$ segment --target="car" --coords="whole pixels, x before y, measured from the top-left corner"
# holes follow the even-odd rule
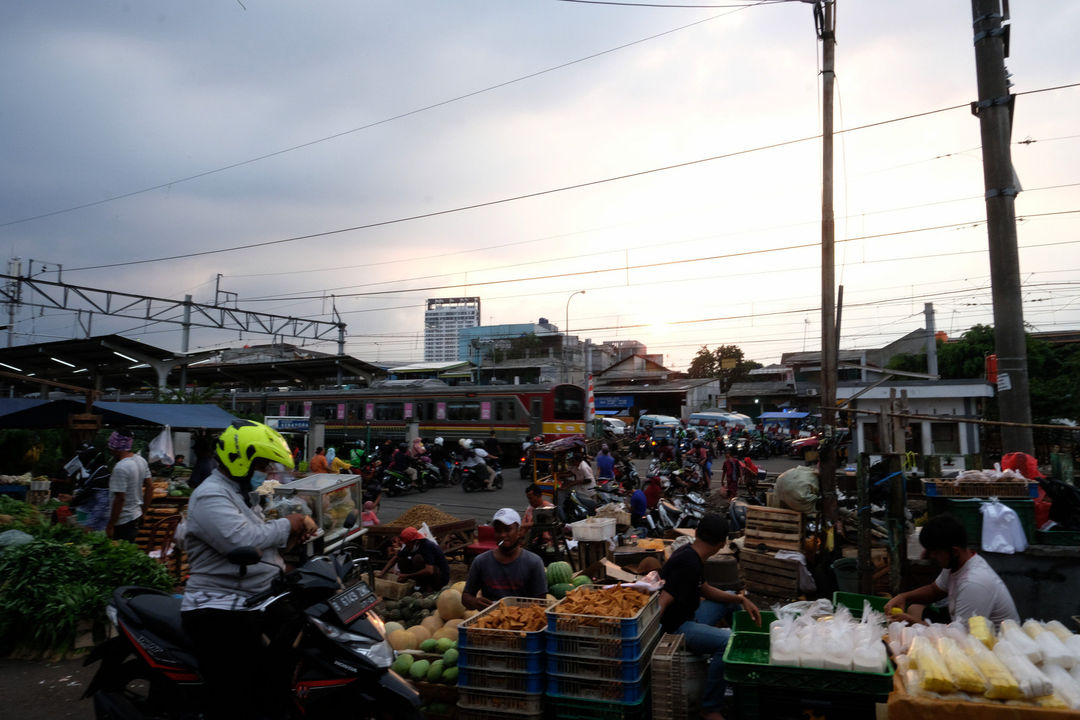
[[[816,433],[808,437],[800,438],[792,442],[790,453],[791,455],[805,460],[808,452],[817,451],[820,443],[820,433]],[[849,428],[837,428],[835,432],[837,436],[837,449],[838,459],[845,459],[847,452],[847,445],[851,438]]]
[[[610,432],[616,436],[620,436],[624,435],[626,428],[626,423],[621,420],[613,418],[603,418],[603,424],[604,430]]]

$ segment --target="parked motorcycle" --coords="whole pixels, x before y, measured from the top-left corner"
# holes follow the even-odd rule
[[[565,524],[587,519],[589,516],[594,515],[598,503],[578,494],[577,491],[569,491],[561,506],[558,507],[556,513],[560,521]]]
[[[420,719],[418,692],[389,668],[396,656],[383,634],[383,621],[370,610],[379,600],[364,581],[343,586],[354,568],[352,561],[336,556],[314,556],[300,567],[276,579],[269,590],[248,600],[247,607],[266,618],[267,656],[277,665],[270,675],[288,679],[288,687],[276,688],[292,701],[281,706],[291,718],[317,719],[351,717],[405,720]],[[95,648],[84,664],[101,663],[83,697],[93,698],[95,716],[100,720],[133,720],[145,718],[198,718],[206,714],[208,697],[190,641],[182,628],[179,599],[154,589],[128,586],[116,589],[106,612],[118,634]],[[228,556],[241,573],[261,560],[260,550],[249,547],[236,549]]]

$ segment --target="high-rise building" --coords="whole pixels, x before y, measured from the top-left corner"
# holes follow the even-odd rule
[[[463,328],[479,326],[480,322],[480,297],[465,297],[461,298],[438,298],[428,299],[425,315],[424,361],[450,361],[458,359],[458,331]]]

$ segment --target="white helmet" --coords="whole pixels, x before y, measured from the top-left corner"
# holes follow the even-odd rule
[[[443,444],[443,438],[441,437],[438,437],[434,438],[434,444],[438,446],[442,446]]]
[[[467,449],[473,449],[473,441],[467,438],[463,438],[458,441],[460,447]]]

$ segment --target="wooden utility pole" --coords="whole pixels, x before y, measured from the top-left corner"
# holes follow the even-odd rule
[[[833,112],[835,45],[835,0],[825,0],[816,6],[815,17],[818,24],[818,34],[823,46],[822,210],[822,255],[821,314],[822,329],[821,346],[821,389],[823,437],[819,459],[819,477],[825,533],[831,538],[838,519],[836,484],[836,454],[833,439],[836,418],[837,346],[834,293],[835,283],[835,264],[833,194]]]
[[[1015,217],[1015,196],[1020,190],[1011,161],[1010,143],[1014,97],[1010,92],[1004,61],[1008,54],[1007,43],[1010,29],[1002,23],[1001,0],[972,0],[973,26],[979,101],[972,104],[972,112],[980,119],[995,337],[998,371],[998,399],[1002,420],[1024,424],[1031,423],[1031,413]],[[1002,450],[1035,453],[1031,428],[1007,427],[1002,430]]]

